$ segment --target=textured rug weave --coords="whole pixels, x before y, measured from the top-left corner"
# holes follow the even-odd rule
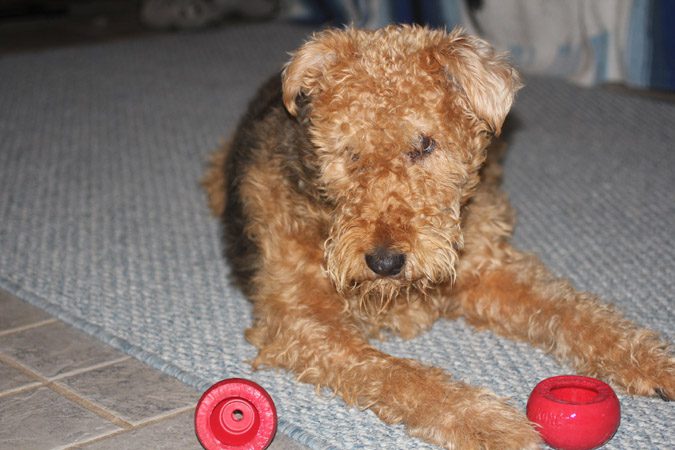
[[[218,222],[210,217],[198,183],[207,154],[230,132],[256,86],[283,63],[289,51],[301,42],[307,30],[283,24],[247,26],[3,57],[0,62],[0,287],[201,390],[225,377],[248,376],[267,388],[278,406],[281,431],[313,448],[416,449],[429,446],[405,435],[404,428],[384,426],[371,412],[346,407],[341,400],[297,382],[287,373],[268,370],[252,373],[245,361],[256,353],[241,337],[250,320],[250,305],[229,285],[228,269],[221,257]],[[675,336],[675,106],[600,90],[584,90],[559,81],[531,78],[517,100],[505,185],[519,213],[516,243],[540,255],[558,274],[571,277],[577,287],[599,293],[639,323],[656,329],[672,341]],[[530,391],[541,378],[571,371],[539,351],[485,332],[476,332],[461,321],[439,321],[430,332],[409,342],[392,339],[375,345],[397,356],[414,357],[449,370],[459,379],[491,388],[523,409]],[[666,449],[675,444],[675,406],[660,400],[622,396],[622,425],[608,449]]]

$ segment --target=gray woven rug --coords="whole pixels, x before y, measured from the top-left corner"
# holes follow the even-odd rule
[[[278,405],[281,430],[312,448],[425,449],[427,445],[407,437],[402,427],[383,426],[372,413],[349,408],[329,395],[317,396],[312,387],[295,382],[289,373],[271,371],[251,372],[246,362],[255,351],[241,336],[250,319],[250,306],[228,283],[228,269],[221,257],[218,223],[210,217],[198,183],[206,156],[231,130],[256,86],[282,64],[307,30],[281,24],[265,24],[10,56],[0,59],[0,287],[201,390],[228,376],[250,377],[267,388]],[[584,90],[558,81],[532,78],[517,100],[505,186],[520,214],[516,242],[542,256],[558,274],[571,277],[579,288],[595,291],[621,307],[631,319],[658,330],[673,341],[675,278],[675,106],[599,90]],[[569,372],[541,352],[468,327],[463,321],[441,321],[427,334],[407,343],[397,339],[376,344],[386,351],[446,368],[464,381],[490,387],[523,409],[531,389],[543,377]],[[622,425],[608,448],[626,449],[672,448],[675,441],[675,406],[660,400],[622,396]]]

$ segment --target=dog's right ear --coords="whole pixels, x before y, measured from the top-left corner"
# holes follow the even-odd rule
[[[320,90],[324,72],[342,56],[353,51],[350,42],[352,29],[329,29],[315,34],[293,54],[291,59],[284,67],[282,74],[283,103],[290,114],[295,116],[298,112],[297,97],[302,94],[311,96]]]
[[[477,37],[465,34],[462,29],[455,29],[445,37],[437,57],[440,62],[444,67],[446,74],[467,104],[467,109],[476,115],[486,125],[486,130],[492,134],[499,135],[504,120],[511,107],[515,94],[522,86],[519,75],[515,69],[508,61],[505,54],[498,53],[485,41]]]

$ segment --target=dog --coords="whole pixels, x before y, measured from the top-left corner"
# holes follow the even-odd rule
[[[329,29],[316,33],[293,54],[281,73],[262,86],[229,142],[213,155],[203,182],[212,211],[223,220],[227,255],[236,281],[254,305],[254,323],[245,336],[259,351],[252,365],[283,368],[295,373],[299,381],[330,388],[349,404],[371,409],[387,424],[404,423],[410,434],[442,447],[456,449],[538,449],[541,437],[523,413],[488,390],[457,381],[443,370],[383,353],[368,342],[389,332],[409,339],[430,328],[436,320],[462,317],[472,325],[537,346],[586,375],[601,378],[631,394],[672,399],[675,395],[675,362],[671,345],[652,331],[638,327],[590,294],[576,291],[569,282],[553,276],[538,259],[511,246],[513,212],[500,186],[499,155],[505,145],[497,139],[522,81],[514,68],[485,41],[456,29],[450,32],[418,26],[393,25],[377,30]]]

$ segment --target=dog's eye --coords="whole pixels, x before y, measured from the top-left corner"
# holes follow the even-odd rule
[[[408,158],[413,162],[415,162],[426,157],[427,156],[432,153],[436,146],[436,143],[434,139],[425,135],[419,136],[419,140],[415,148],[407,153]]]
[[[434,139],[428,136],[422,136],[421,139],[421,145],[422,151],[425,155],[430,153],[435,149],[436,143]]]

